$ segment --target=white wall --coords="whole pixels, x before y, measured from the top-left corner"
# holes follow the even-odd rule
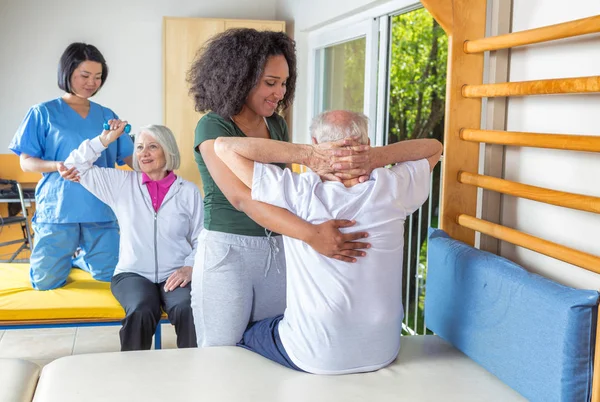
[[[107,0],[97,1],[65,0],[0,0],[0,105],[0,119],[2,126],[0,133],[0,153],[10,153],[7,148],[16,129],[30,106],[62,95],[56,84],[57,67],[60,56],[68,44],[75,41],[87,42],[96,45],[106,58],[110,71],[106,84],[92,100],[109,107],[136,126],[162,122],[162,16],[255,19],[276,19],[276,0],[254,0],[250,2],[239,0]]]
[[[505,160],[505,179],[559,190],[596,196],[600,196],[600,159],[599,154],[529,148],[507,148]],[[531,132],[600,135],[600,94],[588,95],[565,95],[513,98],[509,100],[507,112],[507,129],[511,131],[527,131]],[[600,215],[572,210],[506,196],[503,201],[502,216],[503,224],[566,246],[600,256]],[[600,75],[600,34],[514,49],[511,54],[510,81]],[[513,21],[513,31],[519,31],[600,14],[600,1],[580,0],[514,0]],[[598,276],[545,256],[506,244],[502,244],[502,254],[534,271],[574,286],[599,288],[600,284]]]

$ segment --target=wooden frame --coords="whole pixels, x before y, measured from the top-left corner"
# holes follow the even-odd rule
[[[478,144],[466,142],[460,139],[460,130],[464,127],[480,127],[482,101],[478,98],[465,98],[462,94],[462,88],[465,84],[480,85],[483,81],[484,54],[464,54],[463,44],[467,39],[485,37],[486,0],[452,0],[451,18],[444,22],[452,30],[448,34],[448,68],[446,98],[446,110],[444,154],[454,156],[450,158],[444,158],[443,165],[444,176],[442,183],[441,218],[440,227],[455,238],[473,246],[475,239],[475,231],[458,225],[455,218],[459,213],[476,214],[477,204],[477,189],[457,182],[458,171],[477,171],[478,166],[479,148]],[[434,1],[423,3],[434,16],[448,12],[448,0],[434,3],[445,5],[442,10],[432,9]]]
[[[476,231],[518,245],[600,274],[600,256],[588,254],[493,223],[474,217],[475,189],[481,188],[547,203],[596,213],[600,213],[600,198],[551,190],[476,174],[479,155],[467,144],[483,143],[547,148],[591,152],[600,152],[600,137],[531,133],[520,133],[481,129],[479,118],[481,110],[469,101],[489,97],[497,97],[600,92],[600,76],[485,84],[481,82],[482,67],[478,60],[469,57],[484,52],[557,40],[600,32],[600,15],[526,31],[484,38],[485,0],[422,0],[423,4],[446,31],[449,37],[449,57],[447,93],[444,171],[441,226],[451,237],[472,244],[472,232]],[[593,372],[592,402],[600,402],[600,368]],[[594,367],[600,367],[600,324],[597,323]]]

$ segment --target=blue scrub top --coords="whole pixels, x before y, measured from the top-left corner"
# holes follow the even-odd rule
[[[113,111],[91,101],[89,113],[85,120],[61,98],[32,106],[28,112],[8,148],[18,155],[22,153],[48,161],[64,161],[84,140],[94,138],[102,132],[103,123],[109,120],[119,118]],[[63,179],[58,172],[44,173],[36,188],[35,196],[36,202],[36,210],[33,220],[40,223],[81,223],[114,221],[116,218],[111,209],[88,191],[80,184]],[[96,166],[113,168],[116,162],[120,165],[124,164],[123,159],[133,154],[133,144],[129,135],[123,135],[106,149],[95,163]]]

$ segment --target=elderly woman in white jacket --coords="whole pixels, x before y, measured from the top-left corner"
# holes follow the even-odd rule
[[[84,141],[65,161],[65,178],[79,182],[88,190],[111,208],[117,217],[120,229],[119,259],[111,283],[111,290],[126,312],[120,332],[121,351],[150,349],[153,335],[160,320],[161,308],[165,310],[171,323],[175,326],[178,347],[197,347],[196,336],[190,304],[191,276],[198,236],[202,229],[203,215],[203,205],[201,195],[195,185],[176,176],[172,171],[179,167],[180,157],[174,136],[167,127],[155,125],[143,127],[135,140],[133,164],[135,171],[126,171],[92,165],[108,145],[117,140],[124,130],[126,122],[118,120],[109,120],[110,130],[105,130],[96,138]]]

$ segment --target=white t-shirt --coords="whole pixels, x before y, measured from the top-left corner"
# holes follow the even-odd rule
[[[282,170],[276,166],[254,163],[252,199],[287,209],[307,221],[317,224],[333,219],[355,219],[356,225],[342,231],[347,232],[368,231],[371,246],[366,255],[353,264],[325,257],[300,240],[284,237],[287,271],[287,308],[278,328],[282,343],[293,363],[305,371],[317,374],[338,374],[373,371],[392,363],[399,351],[402,317],[402,281],[403,235],[405,218],[421,206],[428,196],[430,169],[427,159],[394,165],[391,169],[381,168],[373,171],[369,181],[347,188],[339,182],[322,182],[316,173],[295,174],[288,169]]]

